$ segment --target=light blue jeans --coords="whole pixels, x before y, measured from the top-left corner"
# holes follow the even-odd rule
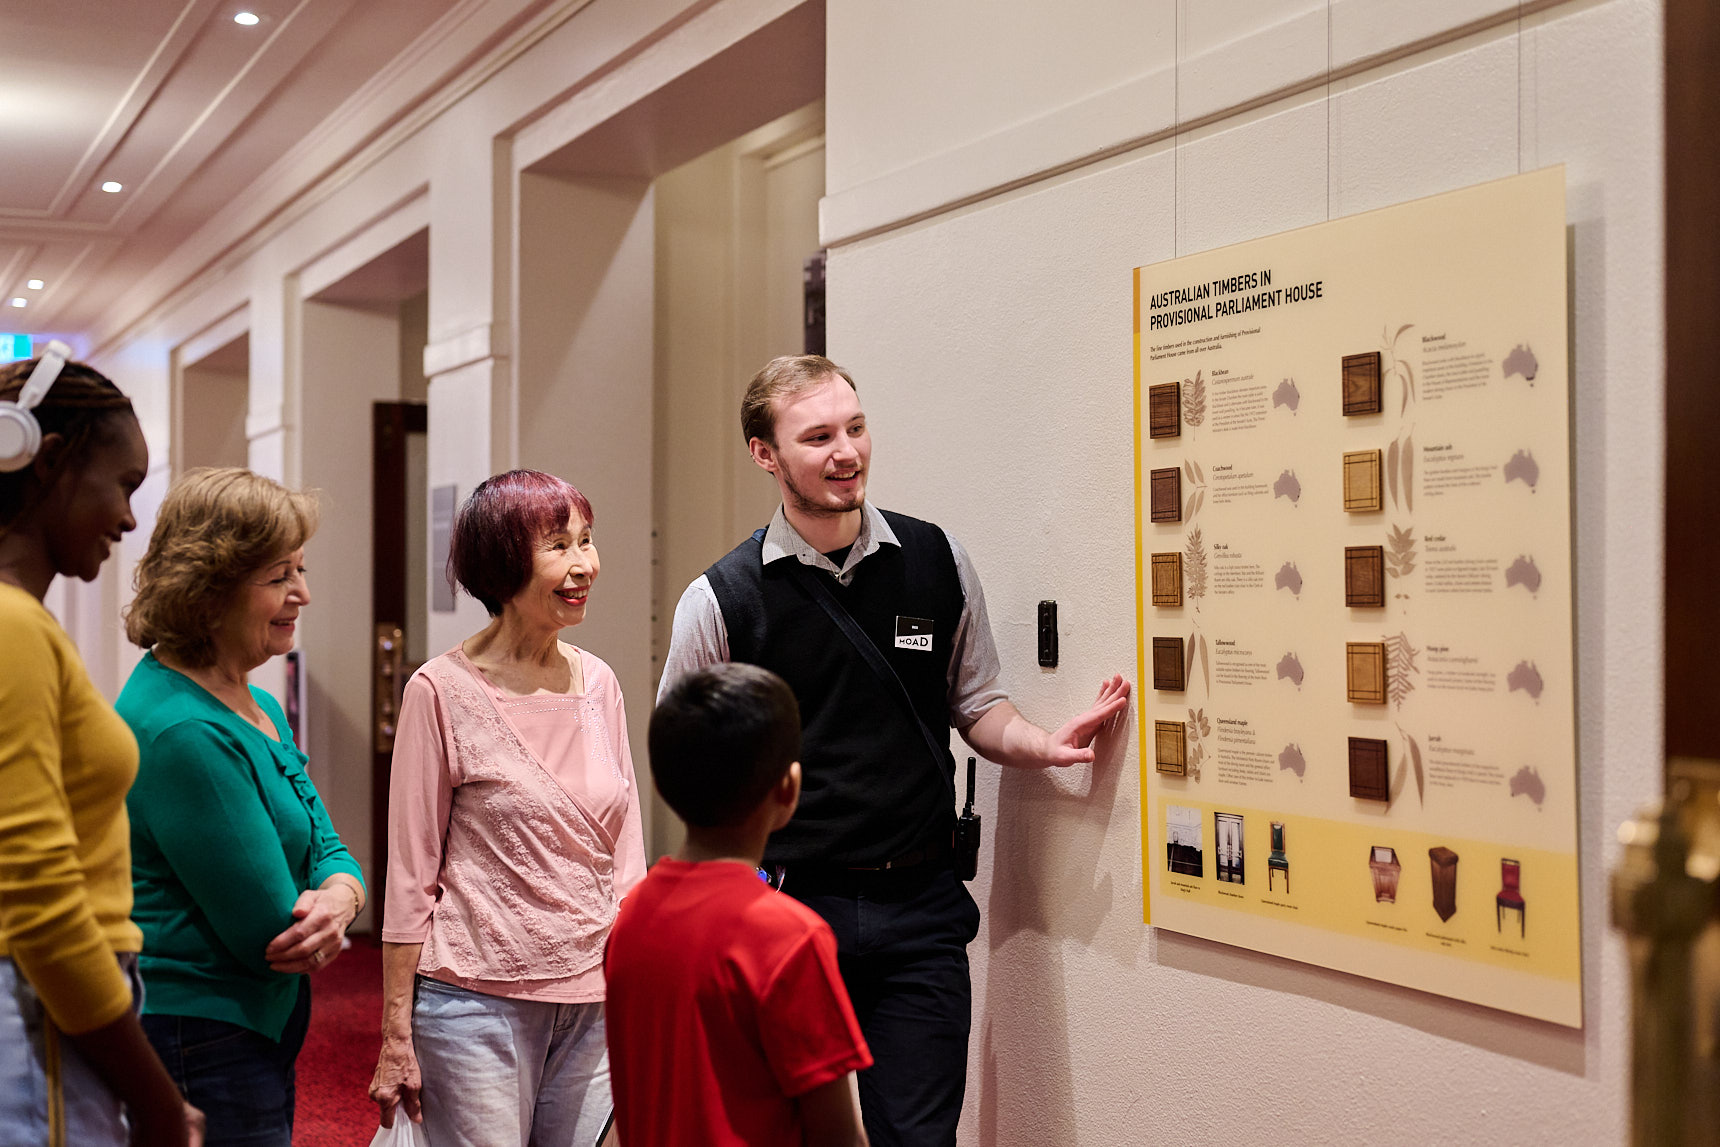
[[[38,995],[10,958],[0,957],[0,1147],[41,1147],[49,1142],[49,1105],[57,1101],[63,1112],[58,1142],[73,1147],[126,1147],[130,1133],[122,1104],[66,1038],[52,1029]],[[131,982],[134,1013],[142,999],[142,987],[136,972],[135,957],[127,954],[120,959]]]
[[[422,1078],[423,1125],[430,1147],[595,1147],[613,1106],[602,1002],[567,1004],[505,999],[418,977],[413,1014],[413,1043]]]

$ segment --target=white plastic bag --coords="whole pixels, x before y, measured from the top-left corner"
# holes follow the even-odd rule
[[[380,1127],[371,1141],[370,1147],[428,1147],[428,1138],[421,1124],[415,1123],[402,1111],[396,1110],[393,1127]]]

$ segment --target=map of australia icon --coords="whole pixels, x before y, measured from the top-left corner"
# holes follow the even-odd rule
[[[1544,687],[1542,678],[1535,664],[1530,661],[1520,661],[1509,673],[1507,677],[1508,691],[1521,691],[1527,693],[1532,699],[1539,700]]]
[[[1510,778],[1509,785],[1511,796],[1525,795],[1538,807],[1543,803],[1546,795],[1545,785],[1537,770],[1528,766],[1523,766]]]
[[[1300,778],[1305,776],[1306,764],[1303,752],[1297,744],[1292,743],[1285,746],[1278,755],[1278,764],[1280,769],[1290,771]]]
[[[1283,497],[1289,499],[1292,504],[1298,504],[1301,492],[1300,483],[1293,471],[1286,469],[1273,484],[1274,498]]]
[[[1522,377],[1530,383],[1534,381],[1538,372],[1538,361],[1527,344],[1517,344],[1502,362],[1503,377],[1508,378],[1514,374]]]
[[[1298,409],[1300,397],[1298,388],[1292,379],[1286,377],[1275,389],[1272,396],[1272,404],[1274,408],[1281,406],[1287,407],[1294,414]]]
[[[1542,582],[1542,575],[1534,561],[1530,556],[1519,555],[1505,571],[1505,583],[1507,587],[1521,585],[1532,594],[1538,591]]]
[[[1532,491],[1535,489],[1539,475],[1539,468],[1531,453],[1526,450],[1519,450],[1503,465],[1503,475],[1505,482],[1520,481]]]
[[[1304,681],[1304,670],[1295,652],[1287,652],[1279,661],[1276,666],[1276,679],[1288,679],[1299,688]]]

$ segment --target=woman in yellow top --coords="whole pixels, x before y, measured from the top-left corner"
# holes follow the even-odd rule
[[[65,348],[53,343],[41,359],[0,368],[0,655],[0,1146],[200,1143],[202,1117],[187,1107],[145,1037],[138,1018],[136,959],[142,936],[129,919],[132,897],[126,794],[137,769],[138,752],[128,728],[90,682],[72,642],[41,603],[54,577],[63,575],[94,581],[115,542],[136,526],[128,501],[147,475],[147,447],[130,403],[107,378],[85,365],[65,362]]]

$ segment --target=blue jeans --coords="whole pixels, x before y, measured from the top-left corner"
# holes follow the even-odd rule
[[[602,1002],[563,1004],[509,999],[473,991],[425,977],[417,978],[412,1025],[414,1049],[421,1073],[423,1124],[430,1147],[594,1147],[613,1107]]]
[[[144,1032],[188,1102],[203,1111],[207,1120],[205,1147],[291,1147],[296,1090],[295,1061],[304,1041],[310,1015],[309,977],[301,977],[299,996],[279,1042],[241,1025],[206,1018],[156,1014],[142,1016]]]
[[[0,957],[0,1147],[36,1147],[53,1142],[82,1147],[125,1147],[130,1137],[121,1102],[64,1036],[52,1028],[39,997],[10,958]],[[134,1011],[143,997],[134,956],[127,953],[119,958],[131,981]],[[58,1107],[62,1115],[50,1139],[50,1109]]]
[[[840,970],[875,1064],[857,1075],[863,1120],[872,1147],[953,1147],[964,1099],[971,1014],[971,988],[966,947],[978,933],[979,911],[967,889],[947,863],[895,871],[859,872],[788,868],[784,889],[824,918],[836,935]]]

